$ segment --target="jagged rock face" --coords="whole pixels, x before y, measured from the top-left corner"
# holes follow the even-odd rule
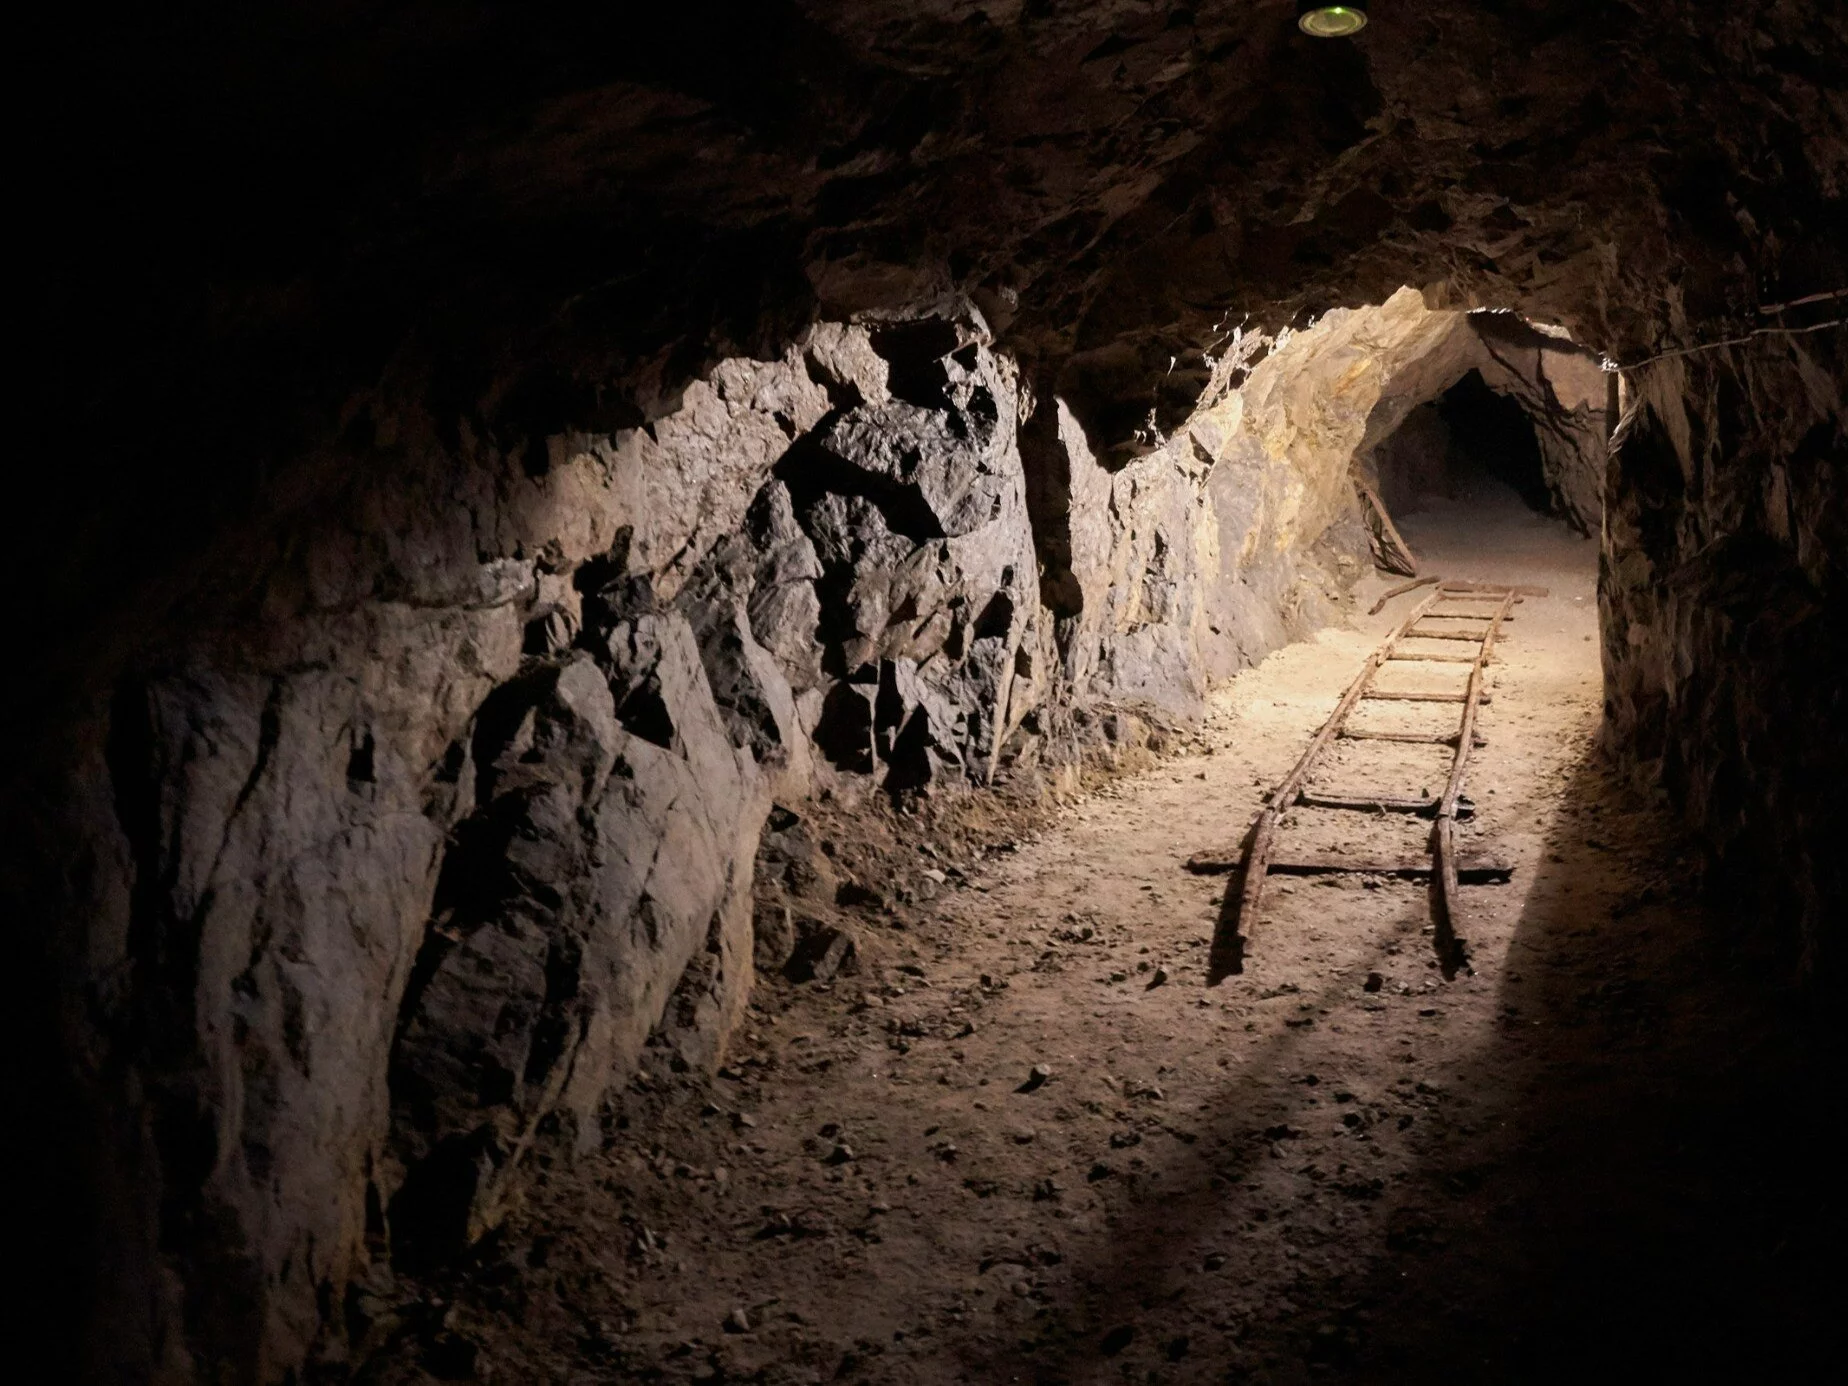
[[[189,645],[127,672],[83,734],[84,779],[52,792],[31,868],[82,875],[61,903],[93,997],[83,1033],[92,1119],[103,1127],[92,1156],[125,1186],[98,1226],[100,1291],[119,1331],[95,1339],[90,1369],[186,1378],[214,1361],[241,1379],[281,1379],[327,1331],[347,1275],[369,1246],[415,1264],[452,1250],[492,1221],[542,1119],[594,1139],[599,1102],[660,1022],[664,1042],[712,1051],[750,983],[749,871],[768,788],[755,751],[735,744],[706,672],[693,620],[654,588],[673,589],[682,545],[662,545],[644,561],[625,519],[623,448],[575,455],[540,477],[481,468],[459,514],[447,490],[455,460],[425,439],[407,439],[431,490],[360,491],[342,517],[267,568],[255,621],[200,630]],[[723,433],[674,435],[673,470],[695,479],[716,460],[761,482],[771,461]],[[702,488],[677,489],[682,533],[696,535],[714,509]],[[758,395],[731,414],[771,410]]]
[[[1613,379],[1595,355],[1556,330],[1540,329],[1511,313],[1428,311],[1415,296],[1403,291],[1381,307],[1382,323],[1365,328],[1363,355],[1376,354],[1389,378],[1359,444],[1361,474],[1378,480],[1378,452],[1394,439],[1417,406],[1437,397],[1474,370],[1491,389],[1518,402],[1534,430],[1544,479],[1554,510],[1587,535],[1599,532]]]
[[[1165,446],[1110,473],[1062,401],[1034,402],[973,321],[926,320],[868,328],[821,325],[773,361],[728,360],[650,428],[553,437],[540,458],[460,439],[461,456],[412,414],[391,423],[403,470],[358,482],[338,509],[247,572],[245,604],[126,667],[78,728],[85,774],[56,783],[27,860],[41,878],[80,881],[61,901],[93,1000],[81,1024],[90,1112],[124,1162],[124,1207],[102,1210],[121,1276],[101,1293],[133,1331],[97,1339],[95,1364],[185,1377],[206,1359],[263,1381],[339,1344],[339,1297],[369,1259],[424,1270],[464,1251],[516,1198],[535,1143],[570,1150],[598,1142],[608,1098],[645,1060],[693,1070],[717,1065],[760,956],[780,967],[808,941],[754,929],[751,876],[766,815],[820,783],[840,797],[964,787],[1065,754],[1072,714],[1101,702],[1197,711],[1208,682],[1315,625],[1361,569],[1365,548],[1345,472],[1378,383],[1324,399],[1308,434],[1277,403],[1333,333],[1302,333]],[[1068,611],[1045,608],[1019,428],[1023,413],[1057,422],[1041,460],[1064,467]]]
[[[17,535],[20,757],[6,772],[4,885],[22,929],[22,1054],[43,1045],[50,1174],[88,1214],[74,1235],[105,1326],[71,1341],[129,1378],[278,1380],[330,1340],[346,1278],[369,1257],[437,1258],[496,1217],[534,1140],[594,1141],[605,1093],[640,1061],[712,1063],[752,974],[748,867],[770,804],[819,782],[849,793],[964,783],[1046,752],[1067,710],[1095,697],[1190,707],[1215,678],[1321,620],[1366,550],[1347,470],[1420,401],[1472,367],[1530,409],[1560,506],[1593,525],[1602,396],[1556,338],[1460,310],[1510,307],[1624,363],[1757,326],[1756,307],[1848,281],[1848,119],[1838,98],[1848,38],[1840,7],[1783,1],[1382,6],[1361,43],[1308,43],[1284,3],[698,1],[571,14],[492,4],[385,25],[346,11],[268,10],[230,30],[154,12],[46,49],[87,100],[46,142],[59,235],[37,284],[52,300],[38,349],[64,379],[43,410],[82,441],[82,464],[46,468],[57,495]],[[1827,334],[1631,370],[1629,422],[1601,480],[1611,749],[1678,792],[1724,856],[1787,882],[1813,958],[1833,948],[1842,882],[1826,833],[1837,746],[1843,431],[1841,342]],[[1321,321],[1256,359],[1227,344],[1232,321],[1275,335],[1310,311]]]
[[[947,323],[929,322],[872,333],[872,352],[893,362],[884,380],[840,381],[845,408],[793,452],[782,468],[797,518],[817,555],[821,674],[827,679],[811,727],[828,761],[843,771],[882,774],[892,789],[925,785],[945,772],[983,776],[992,768],[1004,735],[1031,706],[1035,605],[1031,598],[1032,550],[1016,437],[1021,402],[1011,367]]]
[[[1838,840],[1848,749],[1841,732],[1848,639],[1841,603],[1842,555],[1847,551],[1848,415],[1842,394],[1848,366],[1838,334],[1776,340],[1751,349],[1666,361],[1642,377],[1616,440],[1610,469],[1600,590],[1606,682],[1606,744],[1646,782],[1666,789],[1707,837],[1733,909],[1756,926],[1786,931],[1802,948],[1820,996],[1837,983],[1843,968],[1842,905],[1848,891]]]

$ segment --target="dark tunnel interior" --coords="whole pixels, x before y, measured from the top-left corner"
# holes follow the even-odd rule
[[[1561,507],[1549,484],[1533,421],[1520,401],[1490,388],[1474,368],[1437,397],[1413,408],[1396,430],[1374,450],[1374,464],[1382,497],[1394,515],[1416,513],[1432,499],[1468,500],[1489,484],[1510,490],[1529,508],[1541,514],[1556,514]]]
[[[1476,370],[1471,372],[1442,394],[1435,407],[1440,421],[1448,433],[1447,457],[1451,478],[1473,471],[1494,479],[1515,492],[1529,507],[1546,514],[1554,505],[1546,481],[1539,447],[1531,420],[1517,402],[1490,389]]]

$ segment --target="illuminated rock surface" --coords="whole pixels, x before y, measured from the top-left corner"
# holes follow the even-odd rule
[[[517,1204],[532,1165],[596,1146],[611,1096],[642,1063],[701,1073],[720,1065],[760,954],[754,867],[765,832],[800,859],[772,806],[1063,781],[1081,756],[1201,714],[1213,684],[1339,615],[1370,562],[1355,489],[1414,410],[1473,372],[1528,411],[1553,506],[1600,539],[1606,746],[1636,784],[1660,786],[1809,986],[1838,977],[1844,876],[1831,832],[1842,773],[1843,336],[1838,328],[1642,364],[1657,352],[1830,318],[1835,306],[1762,309],[1848,284],[1848,20],[1826,4],[1384,6],[1355,43],[1304,40],[1287,4],[789,2],[544,15],[497,5],[378,23],[341,12],[104,25],[46,50],[74,103],[37,150],[53,235],[33,264],[59,437],[13,548],[15,613],[4,891],[20,932],[22,1093],[47,1114],[35,1187],[70,1213],[56,1298],[89,1316],[77,1350],[94,1379],[286,1381],[310,1358],[338,1362],[367,1267],[443,1265]],[[1628,366],[1620,400],[1594,354]]]

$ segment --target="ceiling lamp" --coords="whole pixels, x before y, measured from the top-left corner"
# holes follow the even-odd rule
[[[1357,33],[1367,25],[1366,0],[1350,0],[1350,3],[1328,4],[1320,0],[1298,0],[1298,25],[1302,32],[1313,37],[1326,38],[1349,37]]]

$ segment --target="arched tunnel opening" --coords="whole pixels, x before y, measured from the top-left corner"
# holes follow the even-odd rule
[[[1544,515],[1555,508],[1532,423],[1518,403],[1491,390],[1475,370],[1447,390],[1434,407],[1440,424],[1446,432],[1446,466],[1451,485],[1468,493],[1478,479],[1492,480],[1516,494],[1528,507]]]
[[[1430,499],[1467,500],[1493,486],[1512,493],[1533,512],[1550,515],[1556,508],[1531,420],[1518,402],[1491,389],[1477,370],[1473,370],[1436,399],[1418,406],[1381,446],[1376,463],[1381,495],[1394,514],[1421,510]]]
[[[503,6],[383,27],[344,12],[98,19],[44,49],[80,102],[43,141],[37,344],[55,433],[11,546],[12,753],[0,773],[0,913],[14,923],[9,1092],[34,1286],[22,1301],[63,1381],[331,1386],[439,1381],[1092,1382],[1817,1379],[1839,1355],[1841,858],[1845,343],[1848,30],[1829,6],[1346,6],[1336,38],[1284,5],[686,3],[670,15]]]

